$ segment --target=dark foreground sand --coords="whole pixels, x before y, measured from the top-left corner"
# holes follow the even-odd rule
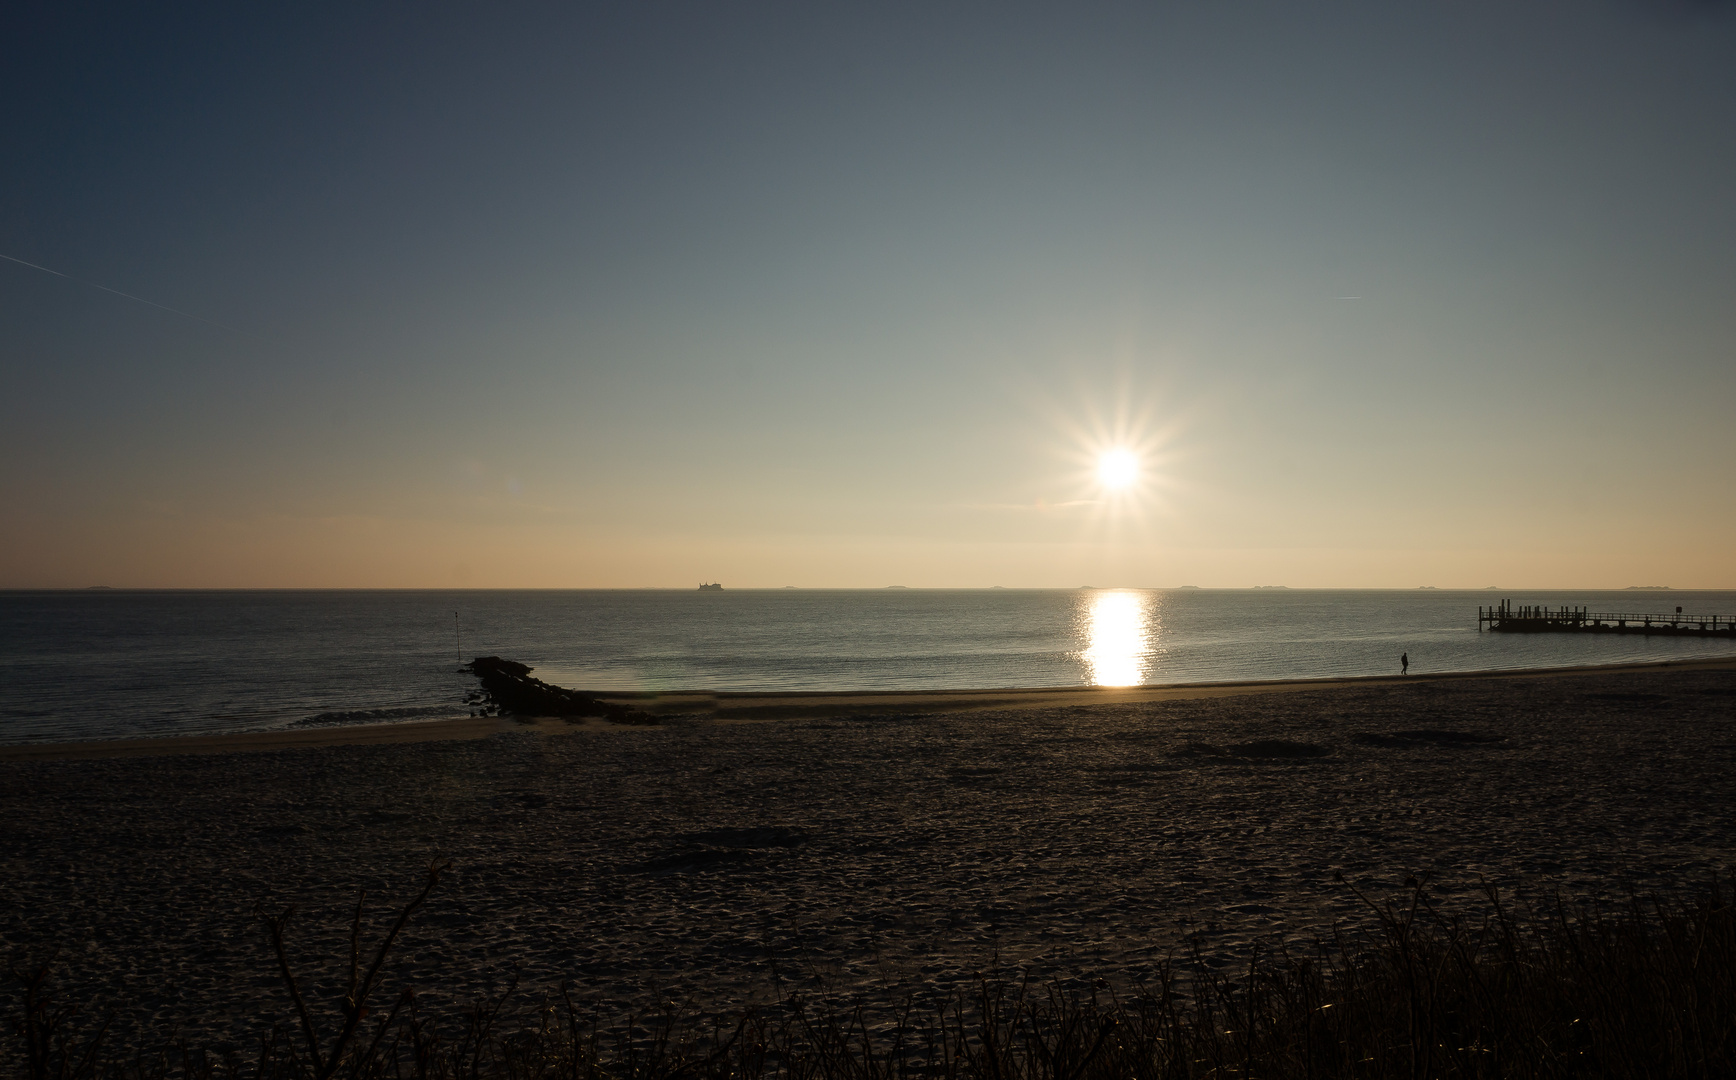
[[[0,761],[0,962],[20,963],[58,950],[76,995],[117,1011],[121,1036],[137,1041],[143,1029],[241,1040],[289,1012],[252,912],[300,903],[294,935],[317,996],[334,996],[354,892],[400,899],[437,854],[455,869],[407,936],[393,980],[431,989],[434,1004],[501,986],[516,961],[532,1000],[570,979],[578,996],[612,1009],[677,998],[711,1009],[816,988],[881,1002],[966,989],[980,970],[1132,985],[1193,942],[1212,960],[1235,961],[1255,942],[1305,944],[1365,914],[1334,872],[1384,898],[1416,873],[1450,906],[1474,900],[1481,880],[1534,895],[1555,887],[1577,902],[1617,901],[1636,891],[1697,887],[1736,861],[1736,664],[1724,662],[1627,671],[1372,682],[1216,693],[959,702],[916,698],[764,724],[688,719],[653,728],[470,729],[420,741],[286,746],[254,752]]]

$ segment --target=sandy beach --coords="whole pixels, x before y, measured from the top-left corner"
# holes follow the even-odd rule
[[[1381,897],[1417,874],[1447,906],[1472,902],[1484,881],[1534,897],[1556,888],[1575,902],[1613,902],[1639,891],[1695,887],[1736,863],[1736,660],[1622,669],[1129,690],[857,695],[712,695],[650,702],[668,718],[655,728],[477,720],[111,744],[5,747],[0,759],[0,959],[16,964],[57,951],[77,993],[117,1012],[117,1030],[243,1040],[288,1012],[253,912],[300,904],[292,935],[316,996],[332,992],[357,888],[384,903],[408,894],[431,859],[452,859],[452,873],[408,933],[388,989],[407,982],[449,1000],[503,985],[516,963],[529,999],[570,981],[577,996],[617,1009],[673,998],[717,1009],[797,990],[879,1002],[966,990],[980,971],[1134,986],[1165,958],[1197,947],[1216,961],[1243,956],[1255,942],[1301,948],[1362,912],[1335,873]]]

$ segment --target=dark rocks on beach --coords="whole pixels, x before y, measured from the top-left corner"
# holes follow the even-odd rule
[[[483,704],[503,714],[524,717],[561,717],[575,719],[598,717],[617,724],[650,725],[659,723],[655,715],[531,678],[529,674],[534,669],[524,664],[494,656],[475,658],[465,669],[476,675],[482,684]]]

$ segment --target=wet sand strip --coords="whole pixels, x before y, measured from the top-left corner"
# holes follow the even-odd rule
[[[1457,672],[1412,675],[1183,684],[1121,688],[1081,687],[961,690],[818,692],[683,692],[598,695],[604,701],[631,705],[659,715],[725,723],[841,718],[899,713],[947,713],[1122,705],[1254,695],[1494,679],[1527,679],[1669,670],[1692,671],[1736,669],[1736,656],[1684,661],[1542,669]],[[610,725],[598,720],[572,721],[471,717],[445,720],[353,725],[228,734],[11,745],[0,745],[0,761],[61,760],[250,752],[316,747],[478,739],[506,730],[531,730],[549,734]]]

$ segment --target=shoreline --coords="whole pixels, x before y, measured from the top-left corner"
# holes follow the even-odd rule
[[[1016,710],[1132,704],[1472,680],[1547,678],[1663,671],[1736,670],[1736,656],[1714,658],[1526,669],[1492,669],[1410,675],[1342,676],[1302,679],[1171,684],[1121,688],[1075,687],[893,691],[703,691],[656,693],[597,693],[602,700],[628,704],[675,719],[723,724],[858,717],[894,712],[956,713],[985,710]],[[307,748],[476,740],[502,732],[530,732],[547,735],[622,729],[594,718],[575,722],[554,718],[467,717],[442,720],[285,729],[272,731],[0,745],[0,763],[225,754]]]

